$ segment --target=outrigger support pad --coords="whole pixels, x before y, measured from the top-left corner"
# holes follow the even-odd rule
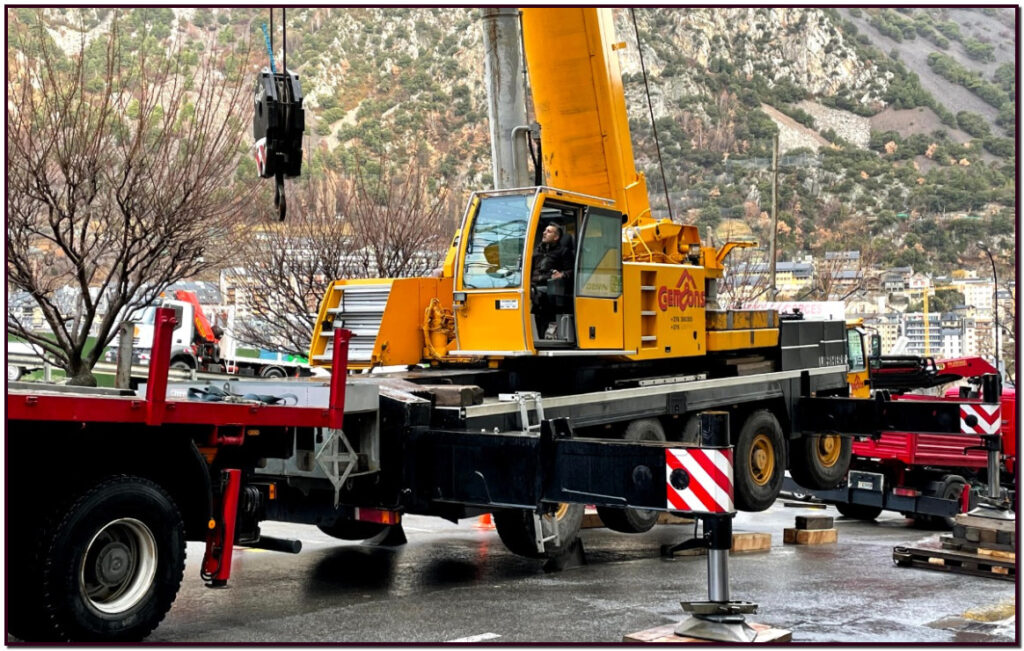
[[[744,615],[756,613],[758,606],[755,602],[730,601],[728,565],[728,557],[732,541],[732,519],[736,513],[698,515],[705,529],[704,542],[707,548],[708,578],[708,601],[696,602],[681,602],[684,611],[692,614],[675,628],[675,635],[725,642],[752,642],[758,633],[746,623]]]
[[[275,178],[275,206],[279,208],[280,219],[284,219],[286,208],[283,179],[297,177],[301,174],[302,158],[302,139],[305,125],[302,93],[298,75],[289,71],[276,73],[265,67],[259,73],[256,84],[253,129],[255,152],[258,173],[261,178]]]

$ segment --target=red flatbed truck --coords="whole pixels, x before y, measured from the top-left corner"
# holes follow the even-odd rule
[[[341,428],[346,388],[344,373],[332,377],[327,408],[270,405],[251,401],[235,403],[167,400],[166,392],[174,312],[163,308],[156,315],[156,345],[145,397],[127,391],[31,384],[10,385],[7,397],[7,620],[10,633],[27,640],[137,640],[149,633],[168,611],[182,579],[186,539],[207,540],[202,574],[211,586],[227,583],[233,546],[237,543],[295,552],[294,543],[260,537],[257,522],[240,519],[240,505],[257,506],[263,499],[273,499],[273,484],[243,480],[243,472],[262,445],[308,428]],[[346,368],[348,332],[336,332],[338,362]],[[30,453],[45,469],[45,480],[39,481],[39,464],[27,462]]]
[[[910,429],[880,432],[853,441],[849,476],[842,486],[832,489],[809,489],[788,478],[785,488],[788,492],[809,495],[835,506],[841,514],[857,519],[872,520],[885,510],[895,511],[923,523],[952,527],[952,516],[970,510],[989,489],[990,456],[982,437],[986,433],[1000,435],[992,443],[999,458],[997,483],[1010,499],[1014,498],[1017,474],[1016,411],[1015,387],[1001,387],[997,427],[986,426],[983,400],[975,386],[949,388],[943,396],[902,392],[935,387],[967,379],[977,384],[982,377],[997,373],[992,365],[976,356],[936,361],[930,358],[907,356],[872,359],[871,383],[872,391],[885,393],[889,401],[922,405],[960,404],[966,418],[973,415],[978,422],[973,426],[965,423],[962,434],[938,434]]]

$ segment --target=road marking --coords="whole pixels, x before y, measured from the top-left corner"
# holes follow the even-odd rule
[[[499,634],[491,633],[485,633],[476,635],[452,640],[448,643],[471,643],[494,639],[501,637]]]

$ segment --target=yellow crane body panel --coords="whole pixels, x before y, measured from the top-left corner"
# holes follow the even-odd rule
[[[704,270],[700,266],[650,263],[623,263],[625,294],[625,348],[637,351],[627,357],[636,360],[645,360],[669,357],[689,357],[705,354],[705,311]]]
[[[339,327],[351,330],[353,334],[349,349],[349,368],[363,369],[375,366],[406,365],[419,364],[425,357],[424,323],[433,298],[450,309],[452,301],[452,278],[400,278],[395,279],[357,279],[335,280],[328,288],[321,304],[309,358],[312,364],[329,367],[331,363],[333,328]]]

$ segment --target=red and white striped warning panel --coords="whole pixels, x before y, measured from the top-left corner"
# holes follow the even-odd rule
[[[961,432],[968,434],[995,434],[999,432],[1001,425],[1001,404],[961,404],[960,411]],[[972,427],[966,423],[967,416],[976,416],[977,424]]]
[[[691,448],[687,449],[666,449],[666,477],[667,505],[668,510],[697,513],[730,513],[735,511],[733,500],[733,458],[731,449],[712,449]]]

